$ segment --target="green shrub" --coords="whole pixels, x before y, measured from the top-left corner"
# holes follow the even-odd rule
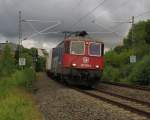
[[[10,83],[11,83],[18,86],[23,86],[29,88],[33,87],[32,86],[32,83],[35,78],[35,74],[33,70],[29,68],[27,68],[21,71],[17,71],[12,75],[12,79]]]
[[[123,79],[124,79],[128,77],[131,73],[134,66],[134,64],[126,64],[120,68],[120,72],[121,76],[120,74],[122,80]]]
[[[146,44],[141,44],[143,45],[140,45],[135,48],[134,49],[136,55],[138,60],[141,60],[144,56],[149,54],[150,52],[150,45]]]
[[[42,118],[40,113],[34,104],[32,99],[30,95],[28,95],[25,91],[18,89],[11,89],[11,91],[8,91],[7,95],[2,97],[1,95],[0,98],[0,120],[41,120]]]
[[[115,68],[109,66],[108,68],[108,66],[106,67],[105,68],[103,72],[102,79],[105,80],[114,81],[118,82],[120,77],[120,74],[119,69]]]
[[[40,113],[34,104],[33,101],[32,97],[27,93],[24,89],[20,88],[20,86],[30,88],[32,85],[32,81],[34,80],[35,74],[32,69],[25,69],[21,71],[17,71],[9,77],[6,78],[6,77],[0,80],[0,120],[41,120],[42,118]]]
[[[9,75],[14,72],[16,67],[15,66],[15,60],[11,51],[11,47],[10,47],[9,43],[7,43],[4,48],[4,50],[0,59],[0,75],[1,77]]]
[[[123,52],[119,53],[118,53],[114,51],[110,51],[105,54],[105,65],[113,66],[114,67],[118,68],[122,66],[124,66],[124,64],[128,64],[129,62],[129,58],[131,54],[132,56],[132,50],[124,50]]]
[[[129,76],[128,80],[132,82],[133,83],[135,83],[141,85],[150,85],[150,55],[145,56],[140,62],[139,62],[135,65],[130,76]]]
[[[46,58],[45,57],[41,57],[39,56],[36,63],[36,72],[45,71],[46,63]]]
[[[32,69],[27,68],[21,71],[17,71],[9,77],[6,78],[6,77],[0,80],[0,96],[5,95],[6,95],[8,91],[9,91],[13,88],[23,86],[21,87],[26,87],[27,89],[31,89],[32,87],[32,83],[35,78],[35,74]]]

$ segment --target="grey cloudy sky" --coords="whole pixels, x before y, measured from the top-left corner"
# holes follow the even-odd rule
[[[117,45],[120,41],[127,33],[131,25],[132,24],[126,23],[117,23],[113,21],[128,21],[133,15],[139,17],[135,17],[135,22],[138,22],[140,20],[145,20],[150,18],[150,12],[145,11],[150,11],[150,0],[0,0],[0,42],[7,40],[11,41],[16,42],[18,34],[18,11],[21,10],[22,12],[23,19],[37,19],[43,21],[57,20],[61,20],[61,24],[53,29],[45,32],[56,31],[63,31],[70,30],[74,31],[79,30],[86,30],[92,32],[117,32],[117,36],[115,33],[102,33],[95,35],[91,36],[95,38],[104,41],[107,47],[111,47]],[[48,48],[53,46],[60,41],[63,40],[63,35],[59,34],[41,34],[33,37],[27,40],[22,43],[27,47],[35,46],[39,47]],[[51,25],[54,25],[54,23],[42,22],[31,22],[31,24],[25,23],[23,23],[23,37],[27,37],[35,33],[31,26],[32,25],[39,31]],[[141,14],[141,13],[147,12],[145,14]]]

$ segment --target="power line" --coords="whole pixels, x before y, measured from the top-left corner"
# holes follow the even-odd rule
[[[108,31],[110,32],[108,33],[112,33],[118,36],[118,37],[122,37],[122,35],[121,35],[117,32],[109,28],[107,28],[100,24],[95,23],[95,22],[96,21],[92,22],[99,26]],[[114,28],[113,27],[113,29],[114,29]]]
[[[25,38],[31,38],[38,35],[39,34],[49,34],[53,32],[43,33],[45,32],[56,27],[61,24],[61,21],[54,21],[57,23],[46,28],[39,31],[32,25],[32,28],[37,32]],[[25,22],[28,22],[28,20],[25,20]],[[55,33],[56,33],[56,32],[55,31]]]
[[[115,8],[115,11],[113,11],[114,13],[115,12],[119,9],[123,6],[127,4],[127,2],[128,4],[130,0],[126,0],[128,1],[124,1],[121,5],[120,4],[118,8]],[[98,18],[102,16],[101,14],[100,16],[96,17]],[[112,14],[112,10],[111,12]]]
[[[104,0],[101,2],[94,8],[93,9],[83,16],[76,22],[71,26],[71,29],[78,24],[84,19],[90,15],[91,14],[103,4],[106,0]]]

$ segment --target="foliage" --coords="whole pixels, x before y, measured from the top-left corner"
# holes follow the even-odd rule
[[[26,52],[23,52],[21,57],[25,58],[26,60],[26,66],[25,64],[24,68],[28,68],[32,66],[33,62],[32,56]]]
[[[124,46],[119,45],[118,47],[117,45],[114,49],[115,52],[120,53],[124,50]]]
[[[123,52],[119,53],[118,53],[114,51],[113,50],[106,53],[105,56],[105,65],[108,66],[109,65],[113,67],[120,67],[124,65],[124,64],[128,64],[129,62],[129,56],[132,55],[132,50],[128,50],[126,48]]]
[[[32,87],[32,83],[34,79],[35,81],[35,74],[33,70],[29,68],[27,68],[22,71],[16,71],[12,76],[11,82],[12,81],[11,83],[9,80],[9,83],[19,86],[22,86],[28,88],[28,89]]]
[[[38,56],[38,53],[36,48],[26,49],[28,48],[23,48],[22,53],[22,55],[21,56],[25,58],[26,58],[26,64],[25,68],[31,67],[32,65],[33,69],[34,67],[37,72],[38,72],[46,70],[45,69],[46,60],[45,57]]]
[[[146,23],[145,28],[145,42],[148,44],[150,44],[150,21],[149,19]]]
[[[129,47],[130,48],[135,46],[136,45],[141,44],[139,45],[144,44],[145,44],[145,26],[146,22],[144,21],[142,21],[138,23],[133,26],[135,27],[131,28],[128,34],[127,38],[124,39],[124,45],[125,47]],[[132,30],[133,29],[133,33],[132,35]]]
[[[105,71],[104,69],[102,79],[105,80],[113,81],[118,82],[119,80],[119,78],[120,74],[118,69],[111,67],[107,67],[109,66],[105,67]]]
[[[130,29],[127,37],[125,38],[124,39],[124,45],[122,46],[118,46],[112,50],[107,52],[105,55],[105,68],[103,73],[103,77],[104,81],[105,79],[113,81],[122,82],[130,84],[136,84],[145,85],[149,85],[150,83],[150,41],[150,20],[146,20],[148,21],[141,21],[133,26],[133,35],[132,32],[132,28]],[[136,55],[137,59],[137,62],[135,63],[130,63],[129,61],[129,57],[132,55]]]
[[[33,105],[33,100],[30,95],[29,95],[25,89],[31,90],[32,88],[32,83],[34,79],[35,81],[35,73],[33,69],[31,68],[32,60],[32,54],[31,50],[22,48],[22,52],[21,56],[26,58],[27,64],[24,68],[24,70],[17,70],[18,60],[19,56],[19,52],[17,50],[15,56],[11,49],[8,42],[4,49],[4,51],[0,58],[0,120],[40,120],[42,119],[41,115],[34,104]]]
[[[10,76],[6,78],[3,78],[0,82],[0,101],[1,105],[0,110],[0,120],[37,120],[41,119],[41,115],[40,115],[32,101],[33,101],[31,97],[25,90],[19,88],[21,87],[21,86],[26,88],[30,88],[32,84],[32,82],[35,78],[35,74],[32,69],[31,69],[27,68],[29,69],[25,69],[22,71],[17,71],[13,74]]]
[[[42,119],[41,115],[39,111],[37,111],[37,108],[32,101],[34,100],[26,93],[23,90],[21,91],[17,89],[14,90],[13,90],[7,94],[7,96],[2,99],[1,98],[0,96],[0,100],[1,105],[0,110],[0,120],[40,120]]]
[[[132,71],[130,76],[129,77],[129,81],[133,82],[131,83],[136,83],[142,85],[150,85],[150,55],[145,56],[140,62],[139,62],[135,65]]]
[[[15,69],[15,63],[14,65],[15,61],[15,58],[14,60],[13,53],[12,54],[11,49],[8,43],[5,45],[4,52],[3,51],[2,55],[0,59],[0,76],[5,76],[12,73]]]
[[[19,87],[21,86],[26,88],[29,89],[32,87],[32,83],[35,78],[35,74],[32,69],[27,68],[21,71],[18,71],[18,70],[14,73],[8,77],[5,77],[0,80],[0,95],[5,93],[6,91],[11,89],[15,87]]]
[[[37,72],[44,71],[45,70],[46,62],[46,58],[45,57],[41,57],[39,56],[36,63],[36,70]]]

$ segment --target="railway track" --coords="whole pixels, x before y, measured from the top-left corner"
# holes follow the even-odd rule
[[[133,89],[146,91],[150,92],[150,87],[142,86],[136,85],[132,86],[134,85],[131,85],[121,83],[111,82],[106,81],[102,81],[102,83],[106,84],[113,85],[121,87],[129,88]]]
[[[124,96],[116,94],[106,91],[98,89],[92,90],[84,90],[75,88],[73,88],[77,91],[85,94],[95,98],[98,99],[99,99],[111,104],[116,105],[128,111],[132,111],[130,112],[135,113],[139,115],[144,116],[148,118],[150,118],[150,103],[149,103],[142,101],[131,98]]]

